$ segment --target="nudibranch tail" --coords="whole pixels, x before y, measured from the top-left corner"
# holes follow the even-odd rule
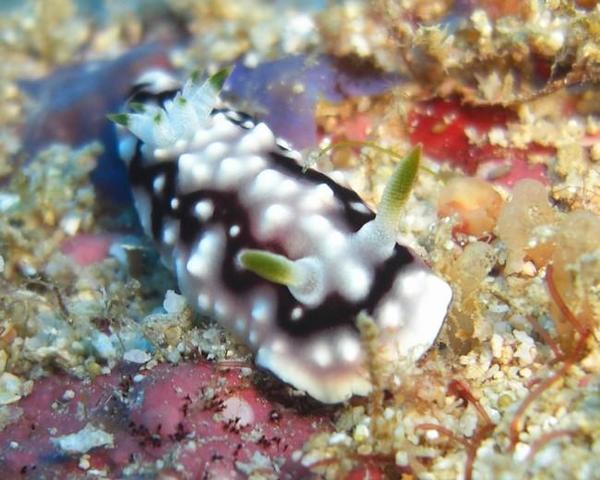
[[[144,76],[131,93],[128,112],[111,117],[120,125],[119,152],[127,165],[136,207],[144,230],[154,239],[166,263],[174,268],[181,290],[193,307],[212,315],[256,353],[256,364],[327,404],[342,401],[354,394],[365,395],[371,388],[356,318],[362,312],[372,317],[380,332],[381,354],[392,363],[401,356],[417,357],[432,345],[443,323],[452,294],[448,284],[428,269],[408,248],[395,242],[400,212],[414,182],[421,156],[418,146],[399,165],[386,187],[376,216],[358,195],[317,170],[302,168],[301,155],[275,136],[270,128],[249,115],[225,106],[217,94],[228,74],[222,71],[204,82],[192,77],[180,90],[176,80],[162,72]]]

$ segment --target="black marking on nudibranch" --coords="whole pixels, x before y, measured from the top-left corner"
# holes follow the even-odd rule
[[[276,242],[266,244],[251,233],[250,220],[237,193],[206,189],[191,193],[177,196],[174,187],[178,168],[174,159],[145,167],[141,166],[141,156],[132,161],[130,168],[132,183],[145,189],[152,198],[152,233],[155,240],[160,241],[164,220],[167,216],[180,221],[179,235],[182,242],[190,247],[212,225],[223,225],[227,231],[231,225],[239,225],[240,234],[226,239],[221,275],[226,287],[238,294],[246,292],[252,288],[269,282],[247,271],[240,270],[236,262],[237,256],[243,248],[263,248],[275,253],[286,254]],[[330,294],[317,308],[307,308],[293,297],[285,286],[277,286],[277,324],[290,335],[299,337],[314,335],[325,328],[345,326],[356,330],[355,318],[362,311],[372,314],[383,296],[388,293],[399,270],[413,262],[415,258],[406,247],[396,245],[392,256],[378,266],[375,272],[376,281],[367,298],[360,302],[351,302],[337,294]],[[356,232],[366,223],[374,218],[375,214],[358,212],[350,205],[362,201],[355,192],[339,185],[322,173],[312,170],[302,173],[302,169],[293,159],[274,153],[272,157],[276,166],[291,175],[302,177],[317,185],[325,184],[332,188],[335,196],[340,199],[345,209],[344,218],[352,232]],[[216,206],[210,220],[200,221],[194,213],[194,206],[205,199]],[[156,178],[165,178],[164,187],[160,192],[154,191],[153,184]],[[297,306],[303,309],[301,321],[293,319],[292,313]],[[171,204],[175,197],[179,204],[177,211],[173,211]]]
[[[155,94],[149,92],[144,89],[147,88],[148,84],[143,84],[139,85],[136,85],[129,96],[128,103],[136,103],[143,104],[152,103],[162,107],[168,101],[173,99],[178,92],[178,89],[168,90]]]
[[[340,185],[326,175],[313,169],[305,169],[297,163],[294,159],[276,152],[271,152],[270,156],[276,166],[289,175],[306,179],[312,182],[316,185],[324,184],[331,188],[336,198],[340,201],[344,211],[344,217],[353,232],[357,231],[366,223],[374,219],[375,215],[361,199],[356,192]],[[362,204],[366,208],[365,212],[359,211],[352,204]]]
[[[337,402],[355,394],[366,394],[371,387],[364,370],[364,355],[355,322],[361,312],[371,315],[382,332],[382,354],[393,361],[403,354],[418,357],[435,340],[452,294],[447,284],[432,273],[407,248],[395,242],[396,217],[417,172],[420,152],[415,149],[399,167],[385,193],[377,217],[356,193],[316,170],[303,168],[298,162],[300,156],[285,141],[277,139],[266,125],[247,114],[220,105],[213,81],[200,85],[190,80],[180,92],[173,87],[174,80],[160,73],[156,84],[149,80],[137,86],[129,99],[146,105],[125,116],[125,124],[139,139],[124,136],[120,148],[129,164],[129,175],[142,222],[175,270],[182,290],[194,307],[211,310],[221,322],[245,341],[257,354],[257,363],[323,402]],[[268,272],[272,267],[281,273]]]

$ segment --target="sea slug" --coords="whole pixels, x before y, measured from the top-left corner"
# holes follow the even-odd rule
[[[415,148],[397,168],[384,192],[376,216],[357,194],[317,171],[301,167],[301,155],[276,136],[267,125],[222,103],[218,94],[227,74],[219,73],[202,83],[194,76],[182,87],[173,77],[157,71],[144,75],[132,90],[125,112],[111,117],[120,127],[119,153],[127,165],[136,206],[144,230],[154,239],[164,260],[175,272],[182,292],[195,308],[211,314],[255,352],[257,365],[322,402],[331,403],[347,400],[352,394],[365,395],[372,389],[365,366],[365,354],[355,320],[362,311],[372,317],[381,333],[381,352],[391,363],[401,356],[419,357],[436,340],[453,294],[448,284],[429,270],[409,249],[395,242],[400,211],[418,170],[421,149]]]

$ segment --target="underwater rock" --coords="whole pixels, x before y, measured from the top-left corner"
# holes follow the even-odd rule
[[[166,68],[170,66],[166,48],[157,43],[151,43],[133,49],[115,59],[76,64],[60,68],[47,77],[37,80],[23,80],[18,83],[23,91],[37,102],[37,106],[28,119],[27,126],[23,134],[23,143],[26,147],[29,158],[33,158],[35,153],[50,144],[57,142],[78,146],[95,139],[100,139],[105,147],[104,153],[99,157],[97,168],[92,172],[92,180],[99,189],[107,194],[104,196],[117,202],[123,202],[129,198],[129,192],[124,171],[114,152],[114,133],[106,119],[106,114],[117,109],[129,87],[131,80],[141,72],[152,67],[161,67]]]
[[[315,103],[322,98],[332,102],[340,102],[350,97],[377,95],[389,90],[401,81],[401,76],[380,71],[367,62],[352,58],[336,58],[325,56],[310,56],[298,55],[262,64],[254,68],[249,68],[240,63],[236,65],[225,86],[223,94],[224,98],[242,102],[241,107],[249,106],[249,112],[272,127],[275,134],[292,143],[295,148],[300,149],[317,146],[317,130],[315,120]]]
[[[16,404],[23,412],[19,422],[8,425],[0,433],[0,460],[7,475],[14,476],[30,472],[36,476],[50,475],[85,474],[79,454],[86,453],[84,466],[114,476],[122,476],[173,470],[187,479],[227,473],[228,478],[244,478],[236,464],[240,462],[251,464],[253,456],[258,452],[268,460],[274,475],[276,471],[281,478],[295,478],[302,467],[292,460],[292,455],[313,433],[327,428],[327,418],[320,414],[302,415],[266,399],[247,379],[240,368],[221,368],[204,361],[176,365],[160,364],[148,371],[123,365],[109,375],[96,377],[93,382],[84,382],[60,375],[39,380],[30,395]],[[99,441],[71,447],[73,435],[90,430],[86,425],[90,423],[104,432]]]

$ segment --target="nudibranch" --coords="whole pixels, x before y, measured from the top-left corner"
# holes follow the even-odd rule
[[[220,72],[202,83],[195,76],[182,86],[173,78],[159,71],[144,75],[132,90],[126,112],[111,116],[120,128],[119,152],[128,168],[135,203],[144,231],[154,239],[165,262],[175,271],[181,291],[197,310],[210,313],[254,351],[256,364],[293,386],[328,404],[343,401],[354,394],[366,395],[371,389],[364,350],[356,323],[357,316],[363,312],[371,317],[381,333],[381,352],[391,363],[403,355],[417,359],[432,345],[445,318],[452,295],[450,287],[407,248],[396,242],[400,210],[410,190],[419,166],[420,148],[414,149],[397,168],[384,191],[377,215],[353,192],[316,170],[303,168],[301,154],[276,137],[269,127],[250,116],[227,106],[218,95],[227,75]]]

